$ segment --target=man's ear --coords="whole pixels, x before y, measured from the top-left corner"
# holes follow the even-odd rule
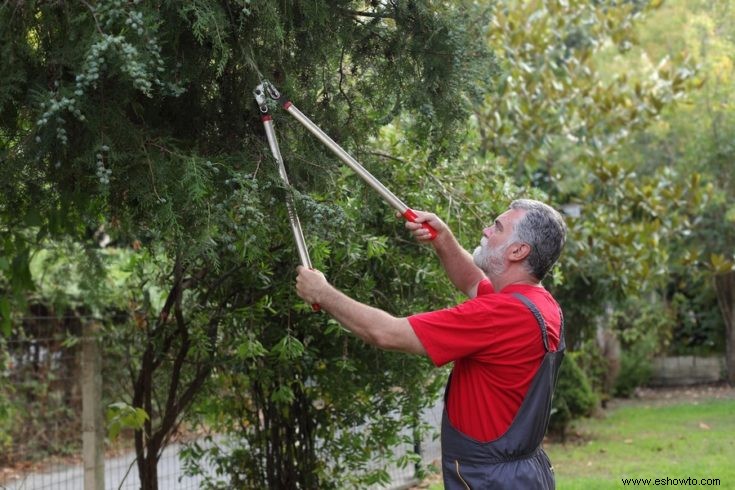
[[[516,242],[511,245],[510,249],[510,255],[509,260],[514,261],[521,261],[525,259],[529,255],[531,251],[531,246],[524,242]]]

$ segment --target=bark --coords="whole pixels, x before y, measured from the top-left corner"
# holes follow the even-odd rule
[[[735,270],[724,274],[719,274],[714,277],[714,281],[718,302],[725,326],[726,362],[726,370],[727,380],[730,385],[735,385],[735,330],[734,326],[735,322]]]

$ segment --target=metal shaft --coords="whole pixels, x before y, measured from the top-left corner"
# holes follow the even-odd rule
[[[354,171],[369,185],[383,197],[383,199],[403,215],[410,208],[388,189],[356,160],[334,141],[296,107],[290,101],[282,106],[337,156]]]
[[[279,174],[286,187],[286,204],[289,220],[297,247],[301,263],[305,267],[311,269],[312,266],[305,240],[298,216],[296,212],[292,193],[292,189],[289,181],[274,129],[272,120],[269,118],[263,120],[265,131],[271,151],[277,163]]]

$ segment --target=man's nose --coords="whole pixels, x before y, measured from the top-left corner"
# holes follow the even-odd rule
[[[486,238],[490,238],[491,232],[492,227],[487,227],[483,229],[483,234]]]

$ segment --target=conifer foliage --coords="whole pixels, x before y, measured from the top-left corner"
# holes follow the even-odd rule
[[[365,349],[322,316],[313,316],[293,293],[293,270],[297,262],[282,203],[285,190],[279,185],[251,91],[264,78],[271,80],[337,141],[354,152],[383,124],[409,111],[415,138],[433,155],[449,150],[457,122],[467,115],[461,103],[494,68],[480,35],[483,11],[434,1],[256,0],[198,0],[187,2],[125,0],[54,2],[28,0],[0,4],[0,255],[0,288],[9,293],[1,302],[4,334],[11,334],[8,311],[21,305],[33,282],[29,267],[34,251],[60,241],[78,244],[91,265],[85,306],[103,314],[113,307],[94,292],[109,272],[109,254],[100,249],[99,235],[109,235],[111,247],[125,251],[125,298],[115,302],[116,319],[122,309],[132,321],[107,325],[119,340],[117,356],[129,360],[129,391],[121,400],[150,416],[135,432],[139,475],[144,489],[156,489],[158,452],[195,405],[200,419],[218,432],[234,432],[243,444],[215,461],[227,481],[248,488],[319,488],[386,479],[381,470],[354,472],[378,450],[394,447],[400,430],[428,400],[437,384],[422,362]],[[400,231],[388,209],[352,180],[348,189],[336,163],[291,120],[275,116],[292,182],[304,193],[296,196],[317,264],[364,299],[401,311],[438,283],[415,280],[419,272],[409,259],[385,253],[388,236]],[[384,160],[367,161],[381,178],[391,178],[393,171]],[[362,203],[347,211],[340,203]]]

